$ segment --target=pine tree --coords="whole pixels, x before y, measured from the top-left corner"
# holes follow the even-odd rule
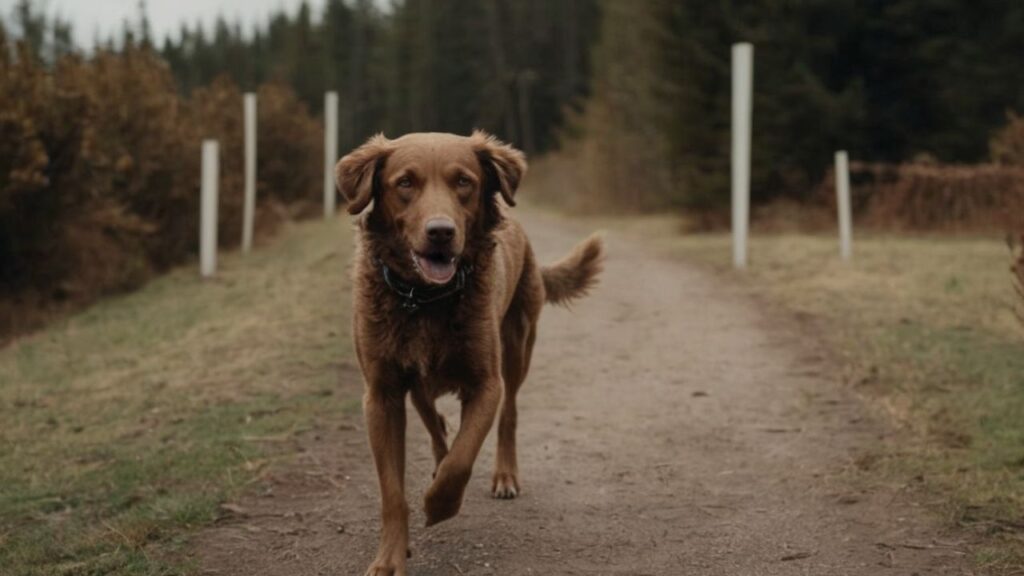
[[[26,45],[30,53],[39,59],[45,55],[47,22],[44,14],[36,12],[30,0],[19,0],[14,10],[14,20],[18,28],[20,41]]]
[[[288,82],[303,100],[314,105],[313,110],[321,110],[324,90],[324,86],[322,82],[320,60],[322,56],[319,43],[313,25],[311,8],[307,0],[302,0],[294,23],[286,33],[285,63],[281,68],[287,71]]]
[[[147,5],[145,0],[140,0],[138,4],[138,20],[140,43],[141,46],[148,50],[153,49],[153,42],[150,22],[148,16]]]
[[[75,52],[73,36],[73,28],[71,24],[58,18],[52,22],[52,33],[53,37],[52,46],[52,54],[53,62],[56,62],[60,59]]]

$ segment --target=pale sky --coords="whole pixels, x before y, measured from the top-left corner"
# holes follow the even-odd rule
[[[146,7],[154,37],[160,44],[167,33],[176,35],[182,21],[193,23],[201,20],[209,30],[218,15],[224,15],[229,22],[240,20],[247,32],[254,24],[265,22],[270,14],[282,8],[293,14],[302,0],[146,0]],[[137,22],[139,0],[35,0],[36,7],[41,7],[49,14],[58,14],[73,25],[76,42],[80,47],[91,47],[97,34],[104,39],[112,33],[119,33],[125,20]],[[6,22],[18,0],[0,0],[0,12]],[[309,0],[315,14],[319,14],[323,4],[323,0]]]

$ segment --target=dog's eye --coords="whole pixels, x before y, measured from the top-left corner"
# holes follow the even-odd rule
[[[456,182],[457,187],[462,188],[467,188],[472,186],[473,182],[468,177],[460,175],[457,179]]]
[[[396,183],[396,187],[406,189],[412,188],[412,180],[407,176],[400,178]]]

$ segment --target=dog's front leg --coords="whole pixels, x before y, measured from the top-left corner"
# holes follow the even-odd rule
[[[470,393],[464,394],[460,427],[449,451],[438,467],[435,477],[426,494],[424,508],[427,526],[446,520],[456,515],[460,509],[465,488],[470,478],[474,462],[493,423],[501,398],[503,384],[500,376],[496,374],[484,379],[477,388]]]
[[[404,493],[405,434],[406,422],[405,394],[398,386],[370,383],[364,396],[364,413],[370,444],[378,474],[382,511],[382,526],[377,557],[366,572],[366,576],[406,576],[406,560],[408,552],[408,508]]]

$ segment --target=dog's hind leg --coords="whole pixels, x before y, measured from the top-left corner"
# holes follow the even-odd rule
[[[517,394],[527,374],[531,358],[536,332],[535,324],[527,319],[521,317],[516,319],[506,318],[502,329],[504,396],[498,428],[497,453],[495,468],[492,479],[492,496],[499,499],[512,499],[517,497],[521,490],[519,482],[516,448],[517,406]]]
[[[447,425],[443,416],[437,411],[435,403],[421,386],[413,386],[411,393],[411,399],[413,404],[420,416],[430,436],[433,454],[435,459],[435,471],[448,452],[447,437]]]

